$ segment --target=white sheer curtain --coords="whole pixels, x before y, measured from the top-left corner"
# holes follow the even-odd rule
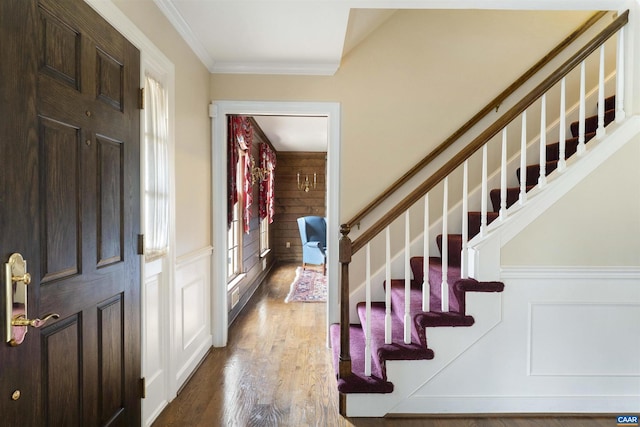
[[[145,180],[145,260],[149,261],[161,257],[167,253],[169,248],[169,176],[168,153],[168,104],[166,92],[160,82],[147,75],[145,89],[145,144],[144,148]]]

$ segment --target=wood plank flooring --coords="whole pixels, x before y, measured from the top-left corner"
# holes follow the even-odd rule
[[[341,427],[346,426],[495,427],[596,427],[615,426],[615,416],[597,417],[553,417],[401,418],[342,418],[338,412],[338,396],[330,351],[326,346],[325,303],[283,303],[295,274],[295,265],[277,265],[230,328],[228,346],[224,348],[213,348],[181,392],[165,409],[154,423],[154,427],[177,426],[230,426],[237,427],[306,426]]]

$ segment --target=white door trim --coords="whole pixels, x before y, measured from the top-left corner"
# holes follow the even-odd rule
[[[227,159],[227,133],[226,116],[234,114],[259,115],[326,116],[328,120],[327,179],[327,225],[328,233],[327,240],[328,252],[327,269],[328,281],[327,324],[337,322],[339,318],[338,299],[338,262],[340,183],[341,108],[338,102],[281,102],[259,101],[214,101],[210,106],[210,115],[212,119],[212,163],[213,241],[214,251],[212,265],[212,321],[213,345],[217,347],[225,346],[228,338],[228,328],[226,240],[227,223],[226,219],[227,193],[226,189]]]

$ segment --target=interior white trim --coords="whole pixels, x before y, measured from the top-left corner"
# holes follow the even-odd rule
[[[502,266],[500,276],[503,279],[605,279],[609,278],[622,279],[640,279],[640,267],[636,266]]]
[[[176,257],[176,265],[179,266],[182,264],[188,263],[198,259],[211,256],[213,252],[213,246],[206,246],[204,247]]]
[[[170,0],[154,0],[155,4],[162,12],[176,30],[182,37],[196,55],[209,71],[213,72],[214,59],[210,55],[202,44],[193,33],[189,26]]]
[[[328,281],[327,324],[336,322],[339,316],[338,303],[338,255],[340,200],[340,178],[341,108],[338,102],[294,102],[246,101],[214,101],[210,106],[210,115],[212,119],[212,149],[213,227],[214,253],[212,267],[212,321],[213,345],[219,347],[226,345],[228,336],[227,274],[226,249],[226,186],[220,184],[226,182],[227,136],[226,116],[234,114],[258,115],[323,116],[328,117],[327,184],[327,240],[328,252],[327,269]]]

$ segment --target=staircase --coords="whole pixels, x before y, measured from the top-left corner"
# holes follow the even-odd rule
[[[636,253],[637,237],[620,229],[636,230],[639,207],[633,204],[614,221],[607,221],[607,212],[593,206],[591,191],[599,186],[627,188],[601,195],[611,201],[636,190],[635,183],[640,177],[634,161],[640,154],[640,116],[626,116],[624,99],[630,99],[631,90],[625,86],[625,28],[630,11],[614,15],[614,21],[592,38],[524,95],[514,95],[490,124],[473,131],[468,130],[514,92],[501,94],[401,178],[340,228],[338,259],[340,266],[339,301],[340,323],[329,326],[342,416],[384,416],[388,414],[454,414],[623,412],[637,409],[637,358],[618,352],[620,342],[636,342],[640,329],[636,320],[640,314],[640,267],[633,258],[622,265],[613,255],[594,262],[594,254],[613,246],[629,247],[628,254]],[[616,35],[615,74],[606,75],[605,43]],[[395,191],[407,194],[392,207],[382,204]],[[428,176],[400,191],[419,172],[428,167]],[[547,124],[547,102],[557,113],[557,121]],[[598,68],[587,70],[587,61],[599,54]],[[575,231],[563,224],[578,215]],[[424,229],[414,230],[417,217],[423,217]],[[558,135],[559,142],[547,145],[547,136]],[[397,228],[404,224],[404,248]],[[459,138],[467,132],[472,133],[463,144]],[[441,202],[442,216],[433,209]],[[480,211],[470,212],[468,206],[479,206]],[[348,234],[358,225],[353,241]],[[540,70],[523,75],[517,83]],[[635,182],[617,172],[624,170]],[[351,306],[350,299],[365,300]],[[369,219],[360,231],[363,217]]]
[[[406,279],[392,279],[390,283],[381,283],[385,288],[390,285],[392,324],[391,343],[385,343],[385,322],[386,310],[385,303],[380,301],[371,302],[370,317],[371,338],[370,343],[372,359],[371,375],[365,375],[366,333],[363,327],[367,322],[366,302],[357,302],[357,312],[360,322],[349,326],[352,375],[338,379],[337,388],[342,394],[361,393],[383,394],[394,392],[394,385],[387,375],[386,362],[393,360],[430,360],[437,357],[437,349],[430,348],[428,342],[428,328],[447,327],[473,327],[476,319],[466,312],[467,293],[494,293],[503,291],[504,283],[496,281],[480,281],[470,278],[461,278],[461,253],[463,249],[463,234],[448,234],[447,239],[447,253],[448,265],[446,273],[449,292],[448,311],[442,311],[441,285],[443,276],[442,257],[428,257],[429,311],[423,311],[424,257],[415,256],[410,259],[411,279],[408,289],[409,300],[410,340],[405,342],[403,330],[405,311]],[[519,182],[524,176],[526,191],[532,190],[540,179],[540,163],[527,166],[524,174],[519,167],[516,173]],[[549,174],[556,170],[560,161],[560,142],[546,145],[545,173]],[[563,158],[567,159],[576,154],[579,144],[579,122],[575,121],[569,126],[573,138],[566,140]],[[334,359],[334,367],[339,373],[340,324],[334,324],[329,327]],[[480,233],[482,212],[472,210],[468,215],[468,227],[467,234],[469,241]],[[497,219],[501,208],[501,188],[489,191],[494,212],[487,212],[487,225]],[[594,138],[598,127],[598,115],[585,119],[584,143]],[[604,126],[615,120],[615,95],[605,99]],[[518,201],[521,190],[520,186],[506,189],[506,207],[508,208]],[[438,235],[435,240],[442,255],[442,235]]]

